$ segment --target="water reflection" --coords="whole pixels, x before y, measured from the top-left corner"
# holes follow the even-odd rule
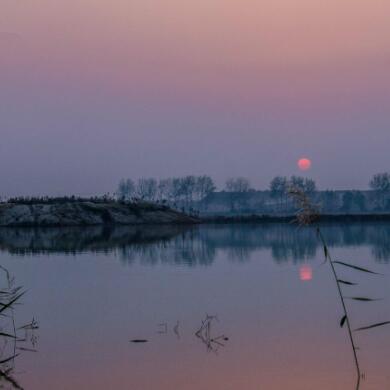
[[[313,276],[313,270],[311,266],[309,265],[302,265],[300,268],[299,273],[300,271],[300,280],[304,282],[312,280]]]
[[[6,228],[0,229],[0,250],[19,255],[63,253],[73,255],[81,252],[104,253],[116,253],[124,263],[131,264],[136,261],[146,265],[166,264],[194,266],[212,264],[219,252],[223,251],[229,260],[237,262],[249,261],[254,251],[262,249],[271,251],[273,259],[279,263],[290,261],[300,263],[314,258],[320,247],[313,230],[304,228],[297,234],[297,227],[289,224],[263,224],[247,225],[229,225],[199,226],[191,228],[182,226],[130,227],[106,228],[101,227],[77,228],[24,229]],[[390,261],[390,223],[366,223],[339,225],[328,224],[321,227],[330,247],[369,246],[376,261],[386,263]]]
[[[291,390],[318,389],[355,390],[353,365],[345,329],[340,327],[342,316],[328,265],[322,265],[324,254],[313,231],[286,224],[263,225],[167,226],[107,229],[100,228],[32,229],[0,229],[1,264],[11,271],[28,292],[15,313],[21,325],[32,320],[28,308],[32,307],[44,329],[40,330],[39,353],[25,353],[17,358],[13,377],[30,389],[107,389],[111,388],[158,389],[247,389]],[[336,257],[386,275],[386,264],[372,264],[372,258],[384,263],[389,261],[390,224],[323,225],[322,230]],[[388,277],[376,277],[344,268],[342,278],[359,285],[343,285],[346,296],[384,298],[370,303],[348,300],[354,329],[390,320]],[[373,332],[361,332],[356,335],[364,369],[369,374],[362,388],[372,390],[389,388],[386,373],[390,347],[385,328],[375,327]],[[32,333],[21,329],[18,337],[31,344],[18,347],[34,349]],[[221,321],[205,317],[205,313],[218,314]],[[3,353],[3,359],[13,355],[9,349]]]

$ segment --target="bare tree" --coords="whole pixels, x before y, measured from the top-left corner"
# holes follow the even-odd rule
[[[230,178],[226,181],[225,186],[225,190],[228,192],[248,192],[250,189],[250,181],[247,179],[243,177],[238,177],[236,178]]]
[[[198,176],[196,179],[196,192],[198,199],[203,200],[206,196],[215,191],[216,188],[212,178],[206,175],[202,175],[204,176]]]
[[[305,178],[304,183],[304,191],[309,195],[313,194],[317,189],[316,187],[316,183],[313,179]]]
[[[390,174],[388,173],[378,173],[373,176],[369,184],[371,189],[375,191],[377,195],[378,199],[378,206],[382,208],[385,208],[387,198],[390,192]]]
[[[304,178],[300,176],[296,176],[294,175],[290,177],[289,182],[289,186],[294,188],[297,189],[304,191]]]
[[[138,181],[136,191],[137,195],[142,199],[150,200],[151,201],[155,199],[156,198],[157,190],[157,183],[156,179],[152,178],[140,178]]]
[[[159,180],[157,191],[157,195],[158,199],[167,201],[171,201],[173,197],[172,190],[172,179],[170,178],[166,178],[168,179],[163,179]]]
[[[316,184],[314,180],[312,179],[302,177],[298,176],[292,176],[289,181],[289,185],[294,188],[297,189],[304,191],[305,193],[309,195],[315,192],[316,190]]]
[[[175,203],[176,202],[183,198],[183,183],[181,178],[173,178],[172,181],[172,187],[171,189],[172,197]]]
[[[231,194],[229,194],[230,208],[231,212],[235,211],[237,202],[240,207],[245,207],[247,201],[247,197],[243,197],[244,194],[249,192],[251,188],[250,187],[250,183],[248,179],[241,177],[236,178],[230,178],[226,181],[225,186],[225,190]]]
[[[181,190],[182,194],[184,197],[187,204],[187,205],[193,201],[196,188],[196,180],[195,176],[189,175],[181,179]]]
[[[286,198],[287,200],[288,182],[288,181],[286,177],[279,176],[275,176],[271,181],[270,185],[271,197],[279,199],[279,204],[280,210],[282,207],[283,199]]]
[[[135,191],[135,187],[134,182],[130,179],[121,179],[118,186],[117,191],[116,193],[119,198],[123,200],[128,200],[134,195]]]

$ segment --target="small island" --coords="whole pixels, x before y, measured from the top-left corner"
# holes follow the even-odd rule
[[[198,222],[197,218],[175,210],[165,205],[141,201],[133,202],[118,201],[104,198],[96,198],[86,199],[71,197],[65,197],[61,198],[34,198],[13,200],[0,204],[0,227],[32,227],[36,226],[45,227],[76,226],[117,225],[180,224],[194,224]]]

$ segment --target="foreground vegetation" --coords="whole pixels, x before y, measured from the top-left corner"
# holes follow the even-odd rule
[[[340,328],[347,328],[348,338],[351,346],[356,372],[356,390],[359,390],[361,381],[365,376],[362,370],[358,352],[360,350],[355,336],[357,332],[370,330],[390,324],[390,320],[372,323],[353,329],[352,321],[349,312],[347,304],[347,300],[351,300],[364,303],[376,301],[379,299],[360,295],[355,295],[349,296],[345,293],[346,289],[357,286],[356,282],[344,278],[340,276],[339,267],[346,268],[355,272],[360,272],[372,275],[380,275],[369,269],[354,265],[353,263],[333,259],[332,257],[325,237],[318,222],[320,214],[317,205],[313,204],[307,194],[299,188],[290,187],[288,190],[289,195],[293,198],[297,205],[298,209],[296,216],[296,222],[301,226],[314,226],[318,239],[322,245],[324,256],[324,263],[329,263],[331,274],[334,280],[342,309],[343,314],[339,321]]]

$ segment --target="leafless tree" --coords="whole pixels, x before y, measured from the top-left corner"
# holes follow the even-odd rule
[[[157,192],[157,183],[156,179],[152,178],[140,178],[138,181],[136,189],[137,196],[141,198],[141,199],[150,200],[150,201],[155,200]]]
[[[128,200],[134,195],[135,191],[135,187],[134,182],[130,179],[121,179],[120,184],[119,182],[118,188],[116,193],[119,198],[120,199],[124,200]]]
[[[369,184],[370,184],[370,188],[376,192],[378,199],[378,206],[382,208],[385,208],[387,198],[390,192],[390,174],[388,173],[378,173],[373,176]]]
[[[225,186],[225,190],[228,192],[248,192],[250,189],[250,181],[247,179],[243,177],[238,177],[236,178],[230,178],[226,181]]]
[[[212,178],[206,175],[202,175],[204,176],[198,176],[196,179],[196,192],[199,200],[203,200],[206,196],[215,191],[216,188]]]

